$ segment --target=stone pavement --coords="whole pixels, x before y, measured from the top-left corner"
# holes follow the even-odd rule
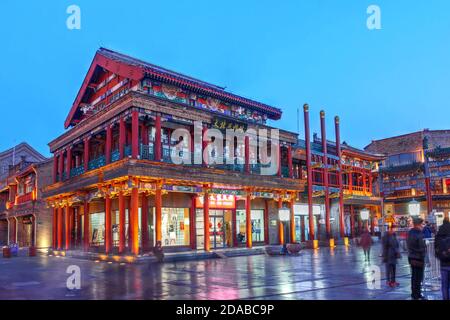
[[[409,267],[404,254],[397,267],[398,281],[401,287],[394,289],[387,287],[383,279],[380,289],[369,289],[367,284],[371,276],[370,266],[379,266],[381,270],[381,277],[385,279],[385,272],[379,256],[380,248],[377,244],[372,250],[372,264],[365,262],[362,250],[356,247],[347,248],[340,246],[336,249],[322,248],[318,250],[305,250],[298,256],[269,256],[263,255],[145,265],[128,265],[116,263],[96,262],[65,257],[20,257],[9,259],[0,258],[0,299],[181,299],[185,300],[206,299],[244,299],[347,300],[365,300],[369,299],[390,300],[405,300],[410,298],[410,288]],[[67,290],[66,281],[69,276],[65,271],[69,265],[78,265],[81,270],[81,290]],[[440,291],[426,293],[429,299],[440,299]]]

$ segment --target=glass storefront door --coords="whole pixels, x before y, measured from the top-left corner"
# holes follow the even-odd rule
[[[232,247],[232,210],[209,210],[209,232],[210,246],[212,249],[216,249],[228,247]],[[197,209],[196,214],[196,226],[197,248],[202,250],[204,247],[204,224],[203,209]]]

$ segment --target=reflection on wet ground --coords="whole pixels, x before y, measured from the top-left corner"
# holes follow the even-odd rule
[[[379,247],[375,246],[372,251],[372,263],[365,262],[361,249],[340,247],[335,249],[321,248],[315,251],[305,250],[298,256],[284,256],[272,257],[263,255],[210,260],[144,265],[130,265],[112,264],[60,257],[24,257],[9,259],[0,259],[0,299],[180,299],[184,300],[203,299],[305,299],[309,300],[326,299],[409,299],[409,269],[405,254],[397,266],[399,288],[393,289],[386,286],[384,267],[379,256]],[[69,265],[78,265],[81,270],[81,290],[68,290],[65,283],[70,275],[65,272]],[[372,269],[378,266],[381,272],[381,288],[369,289],[367,282],[371,283]],[[440,299],[440,293],[436,291],[428,293],[429,299]]]

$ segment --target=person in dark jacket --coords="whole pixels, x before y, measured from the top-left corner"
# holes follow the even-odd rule
[[[389,229],[383,237],[382,240],[382,253],[383,261],[386,265],[387,283],[390,287],[396,287],[400,285],[396,280],[396,267],[397,261],[400,257],[400,246],[393,228],[391,225]]]
[[[425,261],[425,257],[426,251],[423,233],[422,231],[423,227],[423,219],[419,218],[415,218],[413,221],[413,227],[408,233],[407,243],[408,251],[408,257],[409,263],[411,267],[411,286],[412,296],[411,294],[413,300],[426,300],[421,291],[424,274]]]
[[[365,260],[370,261],[370,250],[373,243],[372,237],[368,230],[365,228],[362,234],[361,233],[360,245],[363,249],[365,258]]]
[[[450,253],[448,247],[444,245],[444,242],[448,243],[450,236],[450,222],[447,217],[438,231],[435,238],[435,244],[436,256],[440,259],[441,281],[441,288],[443,300],[450,300]],[[445,250],[447,252],[439,252]]]

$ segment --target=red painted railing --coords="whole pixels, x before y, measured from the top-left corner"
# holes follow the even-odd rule
[[[34,192],[29,192],[29,193],[17,196],[16,200],[16,204],[22,204],[27,202],[35,200],[34,199]]]

